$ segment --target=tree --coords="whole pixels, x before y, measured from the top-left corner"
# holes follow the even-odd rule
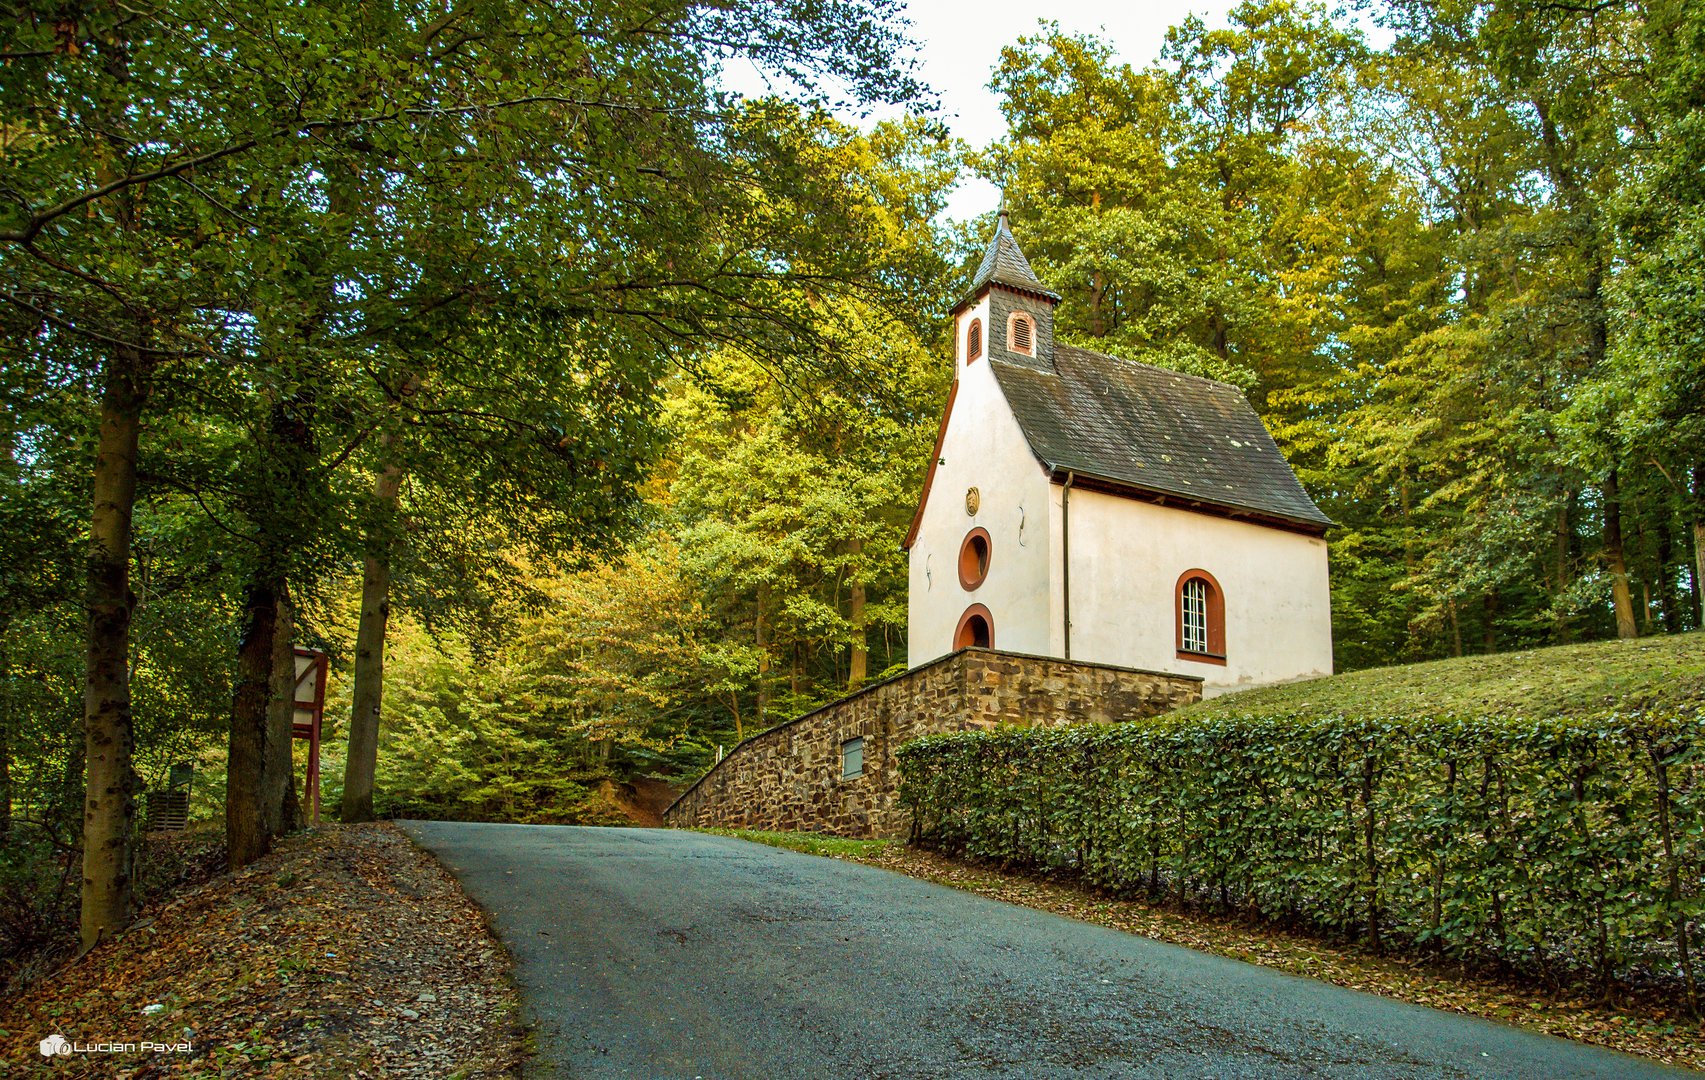
[[[1114,64],[1105,44],[1048,30],[1005,52],[994,84],[1003,94],[1012,136],[983,155],[982,168],[1005,182],[1027,250],[1065,300],[1056,318],[1063,339],[1243,386],[1311,492],[1334,519],[1334,614],[1340,666],[1696,624],[1681,603],[1695,504],[1694,357],[1688,345],[1686,217],[1697,165],[1682,148],[1698,101],[1684,53],[1695,32],[1677,9],[1616,4],[1577,8],[1397,0],[1374,9],[1396,37],[1377,54],[1315,6],[1242,4],[1219,31],[1189,19],[1171,32],[1159,63],[1145,70]]]
[[[1705,596],[1705,439],[1705,312],[1697,300],[1705,288],[1705,101],[1705,14],[1692,4],[1660,3],[1650,6],[1641,39],[1653,78],[1647,123],[1636,145],[1636,166],[1612,207],[1630,266],[1613,284],[1610,314],[1614,333],[1601,392],[1582,404],[1581,411],[1597,421],[1610,416],[1623,456],[1637,463],[1647,462],[1662,475],[1668,503],[1688,522],[1693,549],[1692,580],[1693,625],[1700,625],[1701,598]]]
[[[292,537],[301,523],[265,513],[266,500],[322,502],[328,485],[311,468],[339,404],[333,393],[360,381],[351,335],[374,332],[374,321],[353,326],[338,320],[363,300],[368,314],[403,319],[447,304],[470,304],[476,289],[412,292],[410,271],[398,268],[402,294],[348,296],[337,290],[373,267],[356,241],[360,224],[384,225],[399,192],[425,193],[422,178],[463,182],[435,192],[469,214],[466,235],[485,238],[488,271],[515,265],[490,256],[503,227],[502,245],[530,239],[538,257],[527,261],[536,284],[558,251],[575,250],[615,271],[589,282],[583,277],[551,292],[557,304],[585,319],[597,313],[638,327],[677,330],[642,295],[711,297],[727,318],[750,308],[702,274],[678,275],[669,258],[706,253],[705,234],[681,226],[703,220],[727,182],[703,183],[726,104],[705,90],[713,64],[724,58],[748,58],[808,85],[819,75],[837,79],[858,99],[908,100],[916,87],[897,69],[891,5],[882,0],[778,8],[625,5],[568,13],[516,3],[450,11],[431,3],[339,13],[274,6],[217,11],[189,1],[140,12],[24,10],[3,43],[8,63],[16,66],[2,100],[10,199],[0,217],[8,286],[3,299],[53,331],[55,342],[97,374],[104,398],[103,441],[96,455],[87,709],[89,749],[84,938],[91,943],[124,922],[134,793],[127,576],[144,410],[168,405],[156,395],[166,385],[190,391],[211,359],[239,359],[247,377],[213,379],[235,395],[221,410],[227,420],[256,403],[268,421],[246,474],[244,509],[257,524],[231,733],[239,754],[231,804],[231,856],[238,863],[265,849],[253,795],[265,753],[273,622],[301,553]],[[445,263],[465,258],[473,285],[490,284],[479,250],[440,249]],[[660,206],[674,231],[624,233]],[[187,391],[179,404],[196,409],[206,403]]]

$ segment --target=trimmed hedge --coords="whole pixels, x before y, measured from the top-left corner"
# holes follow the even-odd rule
[[[1705,861],[1704,715],[1696,707],[1659,716],[1609,714],[1590,721],[1247,716],[1169,717],[1119,724],[932,736],[901,746],[902,801],[914,815],[914,840],[953,852],[1035,868],[1068,870],[1108,890],[1364,938],[1375,947],[1417,948],[1475,965],[1503,965],[1553,983],[1667,983],[1697,1008],[1695,977]]]

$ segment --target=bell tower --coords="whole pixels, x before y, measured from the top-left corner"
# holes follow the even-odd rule
[[[984,356],[1052,372],[1054,311],[1061,298],[1040,282],[1011,232],[1008,212],[1002,207],[994,232],[967,294],[955,307],[961,368]]]

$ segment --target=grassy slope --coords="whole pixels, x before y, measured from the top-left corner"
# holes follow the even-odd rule
[[[1613,709],[1668,709],[1705,703],[1705,631],[1686,634],[1556,647],[1372,669],[1222,696],[1181,711],[1180,715],[1205,716],[1252,713],[1306,716],[1333,714],[1405,716],[1471,715],[1488,716],[1581,716]]]
[[[701,828],[694,831],[734,837],[770,846],[823,856],[852,859],[874,856],[888,849],[894,842],[886,840],[854,839],[809,832],[783,832],[745,829]]]

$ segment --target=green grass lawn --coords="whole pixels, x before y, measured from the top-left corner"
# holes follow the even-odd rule
[[[1554,647],[1373,669],[1225,695],[1180,711],[1177,715],[1204,716],[1245,713],[1286,714],[1302,717],[1334,714],[1400,716],[1474,715],[1483,716],[1582,716],[1614,709],[1666,710],[1705,703],[1705,631],[1685,634]]]
[[[879,854],[895,842],[888,840],[852,839],[807,832],[782,832],[741,829],[703,828],[694,831],[734,837],[774,847],[783,848],[822,856],[860,858]]]

